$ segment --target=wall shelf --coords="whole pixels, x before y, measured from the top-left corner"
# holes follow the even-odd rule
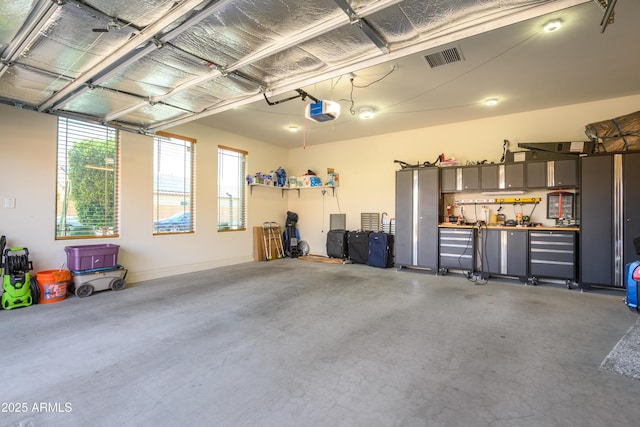
[[[298,191],[298,199],[300,196],[300,190],[321,190],[326,191],[326,189],[331,189],[332,197],[336,196],[335,195],[335,186],[324,186],[302,187],[280,187],[272,185],[268,185],[255,183],[249,184],[250,190],[250,194],[253,194],[253,187],[263,187],[281,190],[282,197],[284,197],[285,191]]]
[[[256,183],[251,183],[253,184],[249,184],[250,192],[251,196],[253,193],[253,188],[256,187],[261,187],[275,189],[280,189],[282,192],[282,197],[284,197],[284,191],[289,189],[286,187],[282,187],[271,185],[262,184]]]

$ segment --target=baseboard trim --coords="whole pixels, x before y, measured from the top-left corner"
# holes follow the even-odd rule
[[[216,260],[201,263],[191,264],[187,264],[169,267],[143,271],[132,271],[130,268],[127,274],[126,279],[127,284],[132,284],[140,282],[183,274],[195,272],[244,263],[254,261],[250,255],[245,257],[239,257]]]

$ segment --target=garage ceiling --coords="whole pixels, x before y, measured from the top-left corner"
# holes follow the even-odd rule
[[[0,101],[25,109],[95,120],[135,132],[150,133],[193,121],[289,148],[495,115],[639,93],[640,84],[634,72],[640,65],[635,45],[640,36],[635,20],[640,16],[639,1],[624,0],[611,4],[612,18],[603,20],[608,0],[316,0],[312,1],[256,0],[148,0],[131,2],[127,0],[0,0]],[[339,119],[321,123],[305,119],[305,107],[314,100],[335,100],[342,109]],[[563,21],[563,29],[548,34],[541,30],[545,22],[558,18]],[[373,120],[358,120],[358,114],[365,106],[377,114]],[[486,98],[497,98],[498,104],[490,109],[482,105]],[[297,127],[301,132],[289,133],[288,127]]]

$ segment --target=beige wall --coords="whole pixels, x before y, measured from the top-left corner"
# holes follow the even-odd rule
[[[462,162],[484,160],[498,162],[502,154],[503,139],[508,139],[511,144],[511,151],[518,151],[517,142],[585,141],[584,128],[586,124],[615,117],[640,110],[640,95],[607,100],[458,123],[320,145],[310,146],[290,150],[288,163],[294,175],[310,169],[319,173],[332,166],[340,175],[340,188],[336,190],[336,197],[323,196],[316,190],[306,190],[299,198],[293,193],[289,195],[289,209],[299,214],[300,238],[308,242],[312,253],[326,254],[326,236],[330,213],[346,213],[347,228],[352,230],[360,228],[360,212],[386,212],[393,217],[395,208],[394,190],[395,172],[400,167],[392,162],[397,159],[411,163],[434,161],[441,152],[447,157],[453,157]],[[545,220],[546,203],[537,207],[533,217],[541,222]],[[546,191],[531,196],[544,196]],[[475,195],[464,195],[470,198]]]
[[[65,246],[111,243],[120,245],[119,262],[130,270],[126,281],[133,282],[249,261],[253,259],[252,239],[252,227],[282,216],[286,209],[286,199],[271,193],[255,194],[248,198],[248,231],[217,233],[217,145],[221,144],[249,151],[249,169],[266,170],[277,166],[288,156],[285,149],[198,125],[188,125],[172,129],[171,132],[197,139],[196,152],[196,234],[152,236],[152,202],[153,146],[151,137],[125,132],[121,133],[121,190],[120,237],[109,239],[55,240],[56,117],[0,105],[0,127],[2,134],[0,145],[0,234],[7,236],[9,246],[28,246],[35,272],[58,268],[66,261]],[[4,209],[4,199],[10,197],[16,198],[16,209]]]
[[[287,209],[298,213],[301,238],[309,243],[312,253],[324,254],[330,213],[346,213],[348,229],[359,229],[361,212],[385,212],[394,217],[394,176],[397,169],[394,159],[410,162],[432,161],[441,153],[464,162],[481,160],[498,161],[502,153],[502,140],[509,139],[515,149],[517,142],[538,142],[584,140],[584,126],[589,123],[614,117],[638,110],[639,96],[634,96],[390,134],[288,150],[232,134],[194,124],[185,125],[167,131],[197,139],[196,154],[196,234],[152,236],[152,138],[142,135],[123,132],[121,151],[121,231],[120,238],[58,241],[54,239],[55,213],[56,117],[0,105],[0,234],[7,235],[9,246],[27,246],[36,271],[58,268],[66,259],[64,246],[101,243],[115,243],[121,246],[119,262],[129,269],[128,283],[252,260],[252,227],[273,220],[284,225]],[[282,165],[289,175],[299,175],[310,169],[323,176],[329,166],[340,174],[340,187],[323,195],[320,190],[289,191],[283,197],[279,189],[257,188],[248,197],[248,231],[219,233],[216,229],[217,147],[218,143],[249,151],[248,171],[252,174],[258,171],[267,172]],[[4,209],[4,198],[16,198],[16,209]]]

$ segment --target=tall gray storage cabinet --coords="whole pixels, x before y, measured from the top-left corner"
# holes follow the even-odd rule
[[[438,263],[438,222],[440,210],[439,168],[417,168],[415,169],[404,169],[396,172],[396,205],[395,209],[396,221],[395,246],[395,262],[396,268],[411,267],[424,268],[437,271]]]
[[[579,281],[582,288],[594,286],[624,287],[624,266],[637,259],[633,246],[633,239],[640,236],[640,152],[586,156],[581,158],[580,207],[580,247],[579,254],[580,260]]]

